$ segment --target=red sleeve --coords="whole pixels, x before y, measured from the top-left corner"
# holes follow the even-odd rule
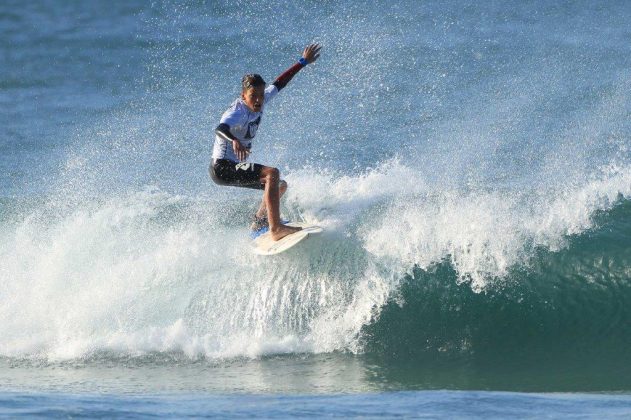
[[[304,66],[304,65],[299,62],[297,62],[279,76],[276,79],[273,83],[279,91],[286,86],[289,82]]]

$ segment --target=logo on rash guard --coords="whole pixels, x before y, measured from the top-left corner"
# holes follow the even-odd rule
[[[255,136],[258,129],[259,124],[261,120],[261,119],[260,115],[257,119],[249,123],[247,132],[245,135],[245,139],[251,139]]]
[[[238,170],[242,170],[246,171],[250,168],[251,164],[246,162],[242,162],[244,163],[239,163],[236,165],[236,169]]]

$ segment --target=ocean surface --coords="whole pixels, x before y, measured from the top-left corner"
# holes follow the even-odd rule
[[[118,1],[108,2],[3,0],[0,9],[0,416],[91,417],[285,417],[630,418],[631,412],[631,1],[387,1]],[[257,71],[269,82],[294,63],[308,42],[322,43],[322,58],[306,68],[267,106],[250,159],[279,168],[290,186],[281,208],[285,217],[321,225],[325,232],[276,257],[258,257],[251,252],[247,228],[260,199],[259,191],[214,186],[207,171],[216,126],[222,113],[239,94],[241,75]]]

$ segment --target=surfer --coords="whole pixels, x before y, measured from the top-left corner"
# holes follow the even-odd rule
[[[280,198],[287,189],[287,183],[280,179],[280,171],[276,168],[246,161],[251,150],[252,142],[260,125],[265,105],[278,94],[301,69],[319,58],[321,46],[317,44],[310,44],[304,49],[301,59],[282,73],[269,87],[259,74],[246,74],[242,79],[242,93],[224,113],[215,131],[215,139],[210,169],[210,175],[214,182],[221,185],[258,189],[264,190],[263,199],[255,215],[251,228],[256,231],[268,225],[272,239],[276,241],[301,229],[284,225],[280,222]]]

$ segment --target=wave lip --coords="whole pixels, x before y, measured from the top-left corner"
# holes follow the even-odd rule
[[[446,258],[452,263],[459,275],[460,281],[468,281],[475,290],[482,291],[491,279],[505,277],[511,268],[527,264],[537,248],[544,248],[557,251],[567,246],[567,237],[585,232],[594,226],[592,216],[596,211],[610,209],[623,198],[631,196],[631,168],[607,168],[602,177],[580,186],[558,193],[553,191],[533,198],[514,192],[472,192],[442,191],[431,196],[425,195],[398,200],[388,208],[375,229],[366,229],[363,234],[365,247],[373,256],[391,261],[395,265],[409,269],[418,266],[425,268]]]

